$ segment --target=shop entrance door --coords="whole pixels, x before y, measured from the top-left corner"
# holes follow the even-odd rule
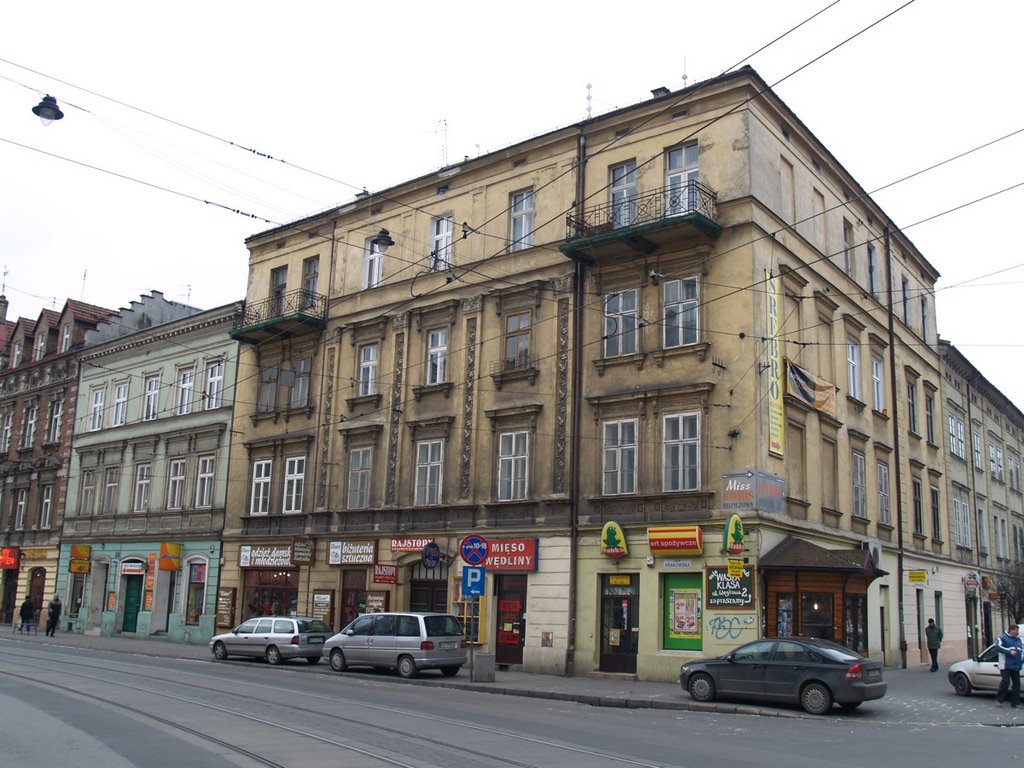
[[[137,631],[137,620],[141,602],[143,579],[142,575],[131,575],[125,576],[124,609],[122,628],[122,632],[133,633]]]
[[[410,599],[409,610],[414,611],[440,612],[444,613],[449,611],[448,588],[448,568],[443,562],[431,569],[427,569],[421,561],[410,567]]]
[[[637,574],[616,574],[602,574],[600,672],[635,674],[638,643],[639,605],[639,578]]]
[[[10,569],[3,572],[4,578],[3,611],[2,622],[9,625],[13,620],[16,606],[18,608],[17,590],[19,570]]]
[[[497,608],[496,615],[497,627],[496,632],[495,661],[499,664],[522,664],[526,630],[525,616],[527,600],[527,575],[498,575],[496,579]]]

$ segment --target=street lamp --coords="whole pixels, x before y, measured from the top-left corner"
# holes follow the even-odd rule
[[[395,243],[387,229],[382,228],[378,234],[371,240],[371,245],[375,246],[377,251],[382,254],[386,252],[389,247],[395,244]]]
[[[44,126],[48,126],[55,121],[63,118],[64,114],[60,109],[55,98],[47,94],[36,107],[32,108],[33,113],[38,116]]]

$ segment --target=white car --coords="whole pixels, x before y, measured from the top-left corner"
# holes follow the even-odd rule
[[[977,656],[954,663],[949,669],[948,678],[958,696],[968,696],[974,691],[995,692],[999,685],[1001,678],[998,661],[998,654],[994,643]]]

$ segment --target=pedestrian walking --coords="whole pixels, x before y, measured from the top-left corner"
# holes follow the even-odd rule
[[[55,594],[53,598],[48,604],[47,609],[48,613],[48,617],[46,629],[46,636],[55,637],[55,632],[58,625],[62,611],[62,604],[59,595]]]
[[[21,605],[19,611],[20,622],[16,631],[28,633],[34,621],[35,615],[35,606],[30,596],[26,595],[25,599]]]
[[[927,647],[931,658],[931,666],[930,671],[935,673],[938,669],[938,652],[941,647],[943,636],[943,631],[940,627],[936,625],[934,619],[929,618],[925,631]]]
[[[999,657],[999,670],[1002,678],[995,698],[997,706],[1002,707],[1009,690],[1011,707],[1016,708],[1020,703],[1020,674],[1024,652],[1024,644],[1019,637],[1019,628],[1017,624],[1011,624],[1004,634],[1000,636],[997,642],[997,650]]]

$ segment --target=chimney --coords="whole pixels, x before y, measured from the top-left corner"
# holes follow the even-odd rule
[[[651,90],[652,95],[654,98],[658,98],[666,96],[670,94],[670,90],[666,87],[659,87]]]
[[[9,303],[5,295],[0,294],[0,323],[6,322],[7,311],[8,309]]]

